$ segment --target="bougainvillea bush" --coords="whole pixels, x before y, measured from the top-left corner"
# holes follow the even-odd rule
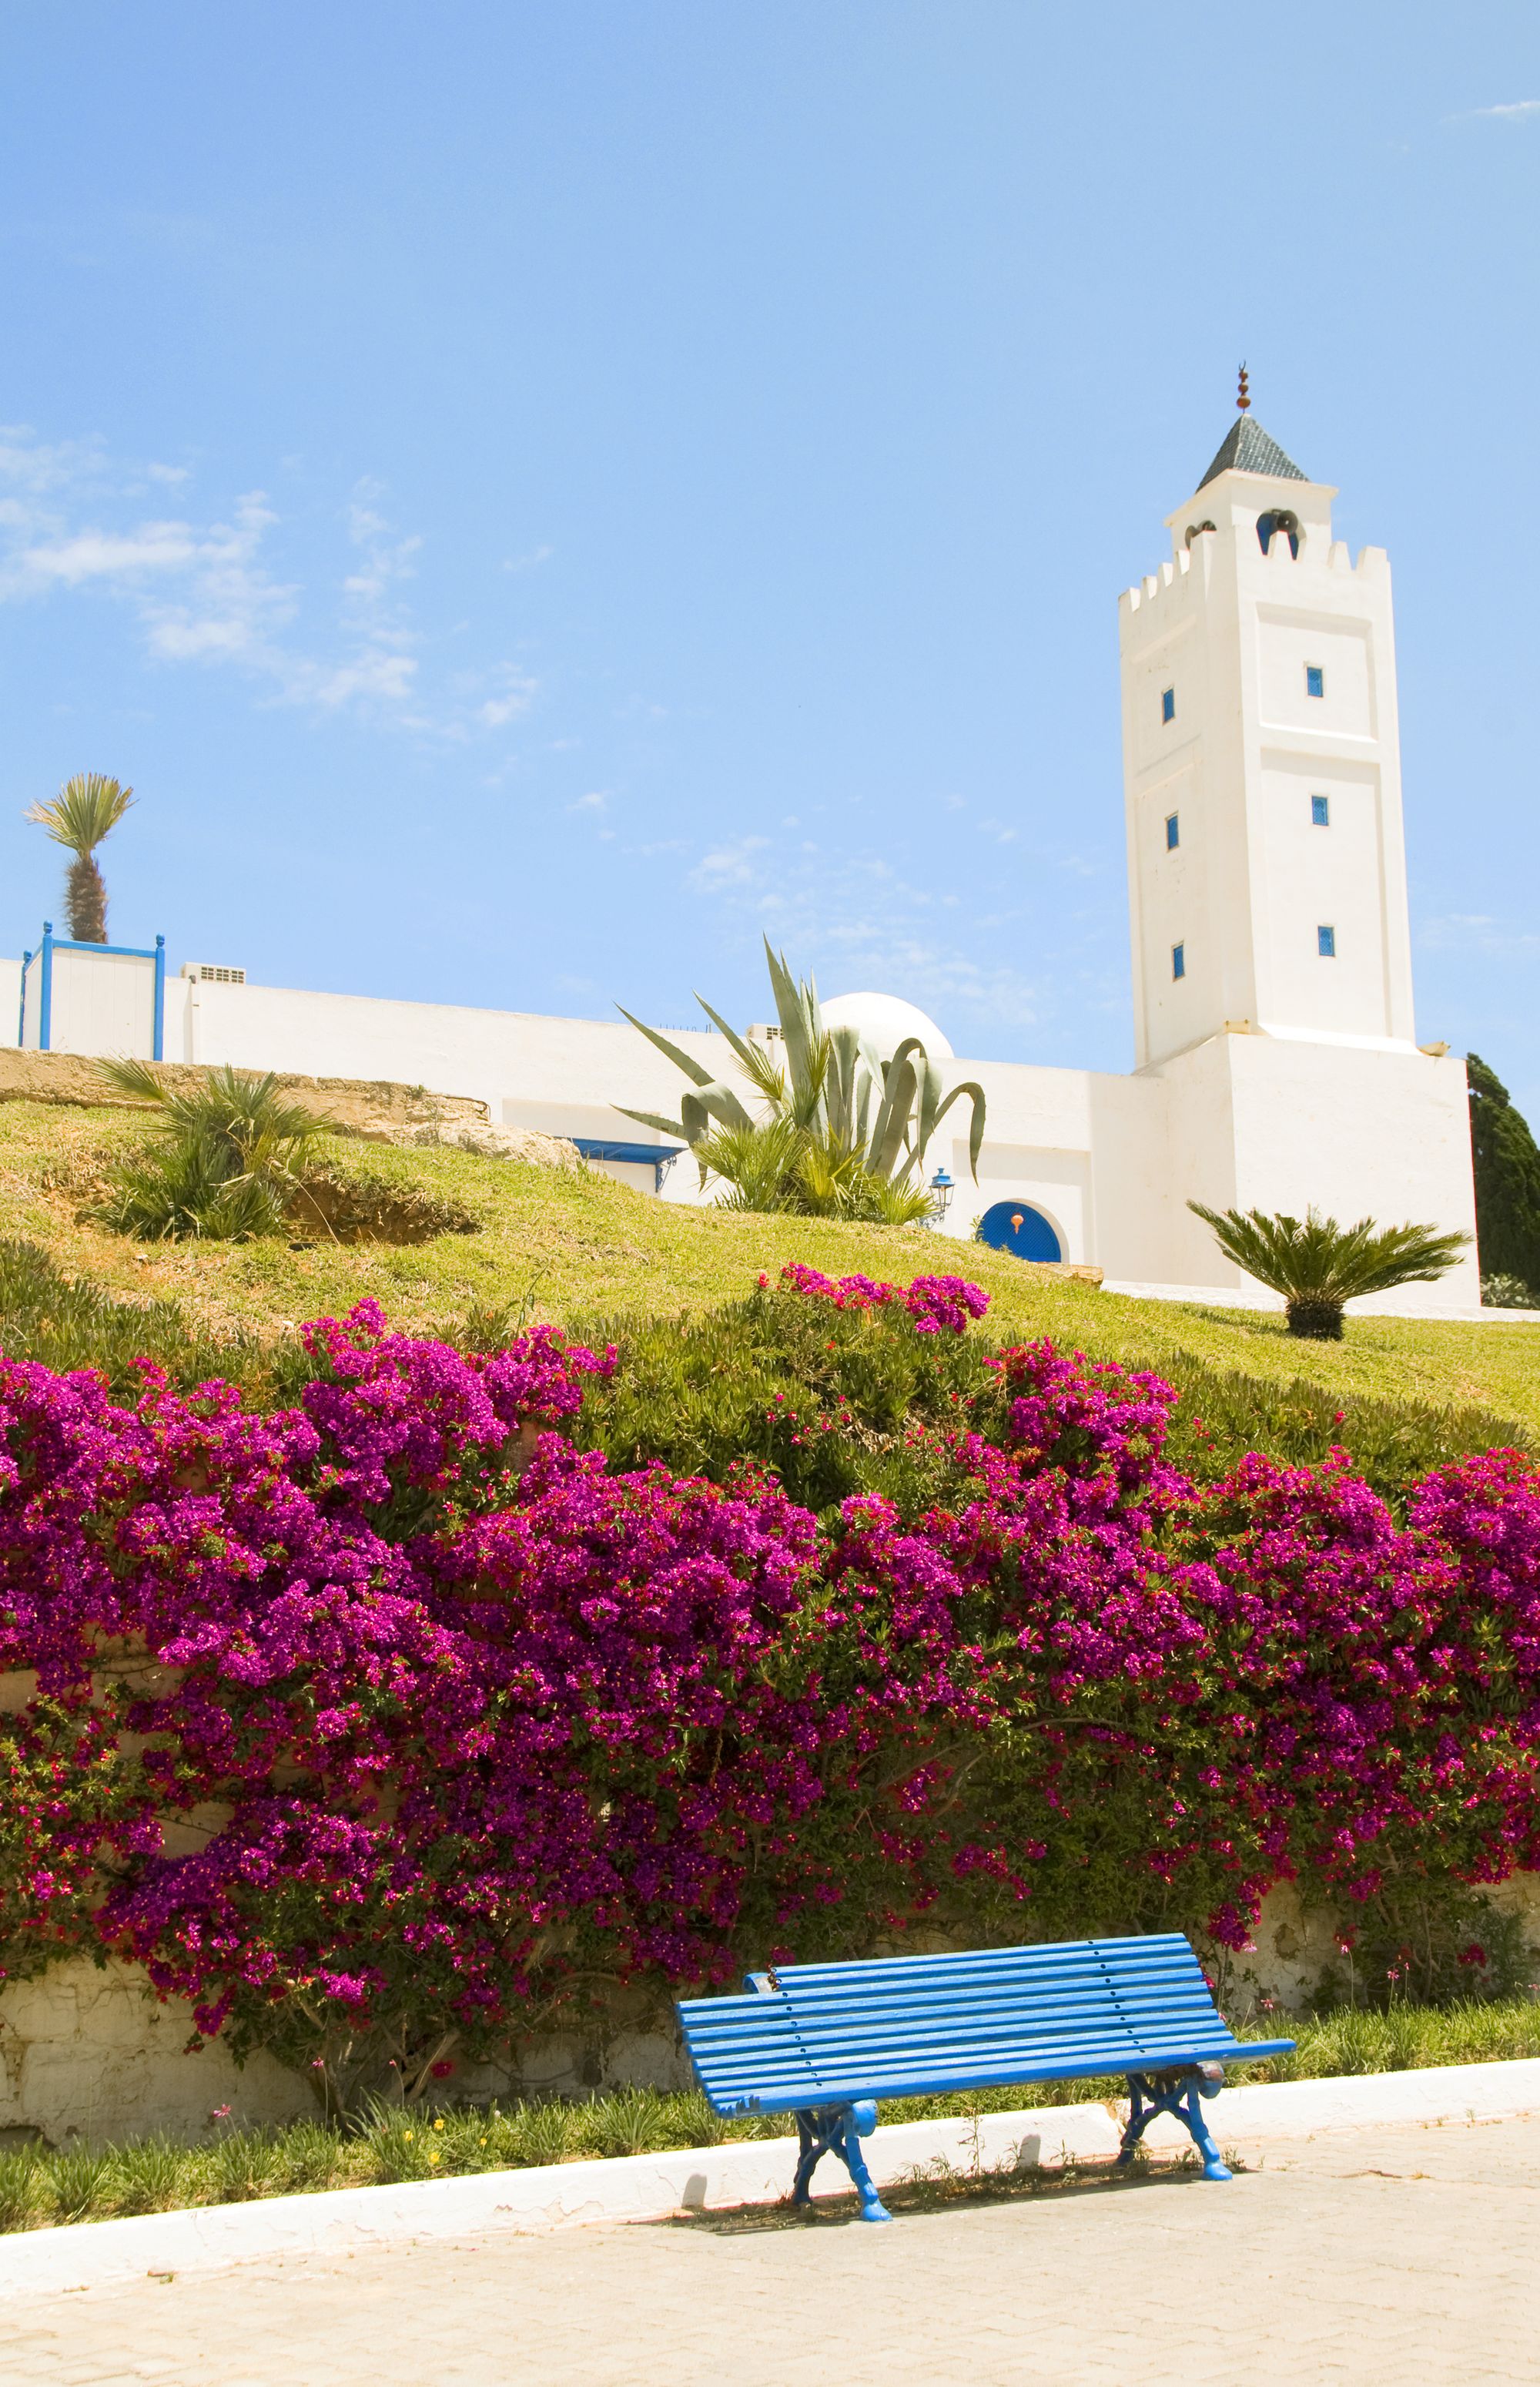
[[[1366,1973],[1426,1995],[1496,1979],[1496,1931],[1471,1936],[1472,1888],[1540,1863],[1540,1471],[1521,1453],[1494,1449],[1429,1471],[1393,1509],[1339,1452],[1311,1467],[1251,1455],[1213,1479],[1174,1462],[1170,1385],[1040,1345],[993,1349],[974,1330],[986,1298],[959,1278],[924,1277],[903,1289],[790,1267],[700,1339],[651,1451],[618,1359],[538,1329],[484,1355],[391,1333],[375,1304],[305,1330],[313,1374],[294,1408],[262,1415],[227,1385],[180,1395],[151,1367],[133,1408],[111,1401],[100,1376],[0,1360],[0,1668],[11,1675],[0,1931],[13,1973],[75,1947],[128,1956],[241,2052],[264,2043],[344,2097],[395,2065],[413,2094],[469,2059],[639,1996],[730,1981],[747,1961],[902,1945],[907,1933],[998,1939],[1175,1925],[1242,1949],[1267,1888],[1288,1876],[1333,1900]],[[732,1379],[724,1354],[751,1345],[780,1368]]]

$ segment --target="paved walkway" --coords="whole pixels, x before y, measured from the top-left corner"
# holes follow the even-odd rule
[[[1190,2386],[1319,2387],[1339,2380],[1358,2387],[1540,2380],[1540,2123],[1510,2122],[1335,2132],[1275,2152],[1228,2188],[1170,2174],[1113,2192],[1098,2187],[912,2213],[884,2229],[828,2216],[805,2226],[636,2226],[260,2263],[231,2274],[65,2295],[0,2307],[0,2383],[24,2387],[782,2387],[835,2379],[844,2387]]]

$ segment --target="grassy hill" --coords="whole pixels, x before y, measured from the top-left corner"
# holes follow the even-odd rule
[[[448,1149],[400,1149],[328,1138],[325,1166],[367,1211],[372,1206],[397,1226],[448,1227],[417,1242],[263,1241],[244,1245],[135,1244],[93,1224],[83,1215],[112,1156],[132,1146],[143,1132],[131,1113],[0,1103],[0,1235],[38,1244],[63,1271],[135,1303],[173,1303],[197,1337],[277,1340],[301,1320],[375,1295],[397,1324],[418,1329],[510,1307],[578,1330],[625,1315],[669,1316],[729,1301],[790,1257],[839,1273],[859,1270],[902,1281],[928,1268],[966,1272],[991,1293],[991,1332],[1004,1339],[1046,1334],[1091,1355],[1172,1371],[1235,1370],[1281,1388],[1303,1377],[1332,1396],[1419,1402],[1437,1410],[1485,1409],[1482,1440],[1508,1420],[1540,1444],[1540,1328],[1351,1318],[1342,1345],[1300,1344],[1270,1315],[1130,1300],[1049,1277],[985,1247],[943,1242],[922,1229],[894,1230],[715,1213],[662,1204],[593,1173],[533,1168]],[[22,1349],[27,1337],[7,1327],[0,1306],[0,1345]]]

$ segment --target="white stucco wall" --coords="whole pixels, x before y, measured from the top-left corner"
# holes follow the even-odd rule
[[[20,957],[0,957],[0,1046],[17,1047],[19,1043],[21,973]]]

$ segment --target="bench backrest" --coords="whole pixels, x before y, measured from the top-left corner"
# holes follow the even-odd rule
[[[1240,2046],[1217,2012],[1196,1957],[1184,1936],[1171,1934],[844,1964],[788,1965],[750,1977],[754,1994],[680,2002],[681,2022],[697,2076],[718,2111],[781,2111],[861,2097],[937,2093],[1026,2081],[1151,2070],[1234,2055]]]

